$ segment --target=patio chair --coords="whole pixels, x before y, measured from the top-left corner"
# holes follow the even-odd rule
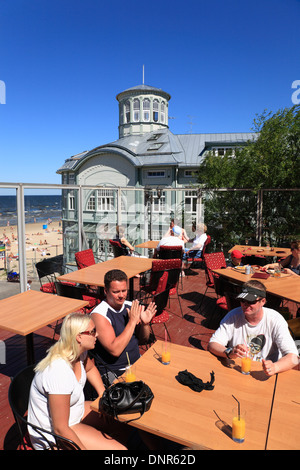
[[[17,374],[12,380],[9,388],[8,395],[9,404],[13,413],[20,439],[20,444],[19,448],[22,450],[34,450],[27,430],[28,427],[32,428],[37,433],[46,441],[47,450],[80,450],[77,444],[72,441],[54,433],[32,424],[28,422],[26,416],[28,408],[29,397],[31,384],[35,374],[34,369],[35,365],[30,365]]]
[[[212,289],[216,293],[218,297],[216,301],[216,305],[225,310],[228,310],[227,306],[226,299],[222,291],[220,282],[219,281],[219,277],[216,273],[215,275],[212,270],[217,269],[226,268],[226,260],[223,252],[217,252],[213,253],[206,253],[203,255],[205,272],[206,278],[206,289],[203,295],[202,301],[200,302],[199,309],[201,309],[202,304],[208,290],[208,289]]]
[[[154,338],[157,339],[153,329],[153,325],[155,325],[163,323],[170,342],[171,338],[166,324],[169,319],[169,313],[165,309],[167,305],[169,297],[169,293],[170,289],[165,289],[163,285],[167,282],[168,272],[164,272],[164,277],[161,283],[160,282],[161,291],[156,293],[153,297],[153,301],[155,302],[157,309],[156,315],[152,319],[150,325],[151,331]]]
[[[96,264],[96,260],[102,262],[100,261],[104,261],[100,258],[96,258],[95,260],[95,256],[92,249],[91,248],[89,249],[83,250],[75,253],[75,259],[77,264],[77,268],[80,269]]]
[[[96,260],[101,262],[104,261],[100,258],[95,258],[94,254],[92,249],[88,249],[75,253],[75,258],[78,270],[96,264]],[[101,296],[101,290],[96,286],[88,285],[90,286],[85,286],[86,291],[86,295],[96,296]]]
[[[160,259],[182,259],[183,253],[183,251],[182,246],[178,245],[180,246],[161,246],[158,252],[157,253],[157,257]]]
[[[211,242],[211,236],[207,234],[207,238],[203,246],[202,252],[200,258],[196,258],[192,257],[188,258],[186,262],[191,263],[191,267],[195,268],[199,266],[198,265],[198,262],[200,266],[198,267],[201,267],[203,266],[204,258],[204,254],[206,253],[207,247]]]
[[[77,310],[82,313],[89,313],[99,304],[101,300],[96,297],[87,295],[85,289],[79,286],[72,285],[68,285],[62,282],[56,281],[55,283],[55,287],[57,295],[65,297],[71,298],[88,301],[89,303],[87,306]]]
[[[183,317],[183,313],[179,294],[178,293],[178,288],[179,280],[181,273],[182,262],[181,259],[166,259],[168,260],[163,260],[165,261],[163,265],[164,268],[168,273],[167,288],[169,288],[169,301],[173,298],[171,297],[177,296],[181,312],[182,317]]]
[[[35,264],[40,283],[40,291],[48,293],[55,293],[55,288],[54,283],[56,280],[56,274],[64,274],[63,259],[63,255],[59,255],[51,258],[45,259]]]
[[[131,256],[131,254],[134,254],[134,256],[142,256],[136,251],[130,252],[130,251],[126,246],[122,245],[120,241],[110,239],[109,242],[112,248],[113,252],[115,258],[121,256]]]
[[[150,273],[150,278],[148,284],[142,285],[140,286],[140,290],[137,296],[141,299],[145,299],[150,297],[156,294],[160,279],[163,275],[165,271],[165,267],[168,260],[153,259],[152,262],[152,267]]]

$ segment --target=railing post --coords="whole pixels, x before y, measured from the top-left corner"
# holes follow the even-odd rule
[[[21,292],[27,291],[27,277],[26,254],[25,226],[25,212],[24,193],[24,189],[22,183],[16,187],[17,197],[17,210],[18,232],[18,248],[19,268],[20,284],[20,288]]]
[[[256,237],[257,241],[258,239],[259,246],[261,245],[262,239],[263,221],[262,219],[263,203],[263,190],[258,190],[257,197],[257,218]]]

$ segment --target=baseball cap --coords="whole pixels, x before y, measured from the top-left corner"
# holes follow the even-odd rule
[[[182,230],[180,226],[176,225],[172,228],[172,230],[174,234],[174,235],[178,236],[181,235]]]
[[[259,298],[266,298],[266,292],[249,286],[243,286],[242,289],[241,293],[235,298],[240,299],[246,300],[250,302],[254,302],[255,301]]]
[[[243,255],[240,251],[236,249],[237,250],[233,250],[231,253],[231,255],[235,258],[239,259],[243,257]]]

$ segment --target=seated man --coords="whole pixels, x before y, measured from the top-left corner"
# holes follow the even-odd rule
[[[188,268],[188,261],[187,263],[188,258],[191,258],[196,259],[201,257],[202,252],[204,244],[207,239],[207,235],[206,234],[207,228],[205,224],[201,223],[200,223],[196,225],[195,237],[190,239],[187,235],[185,231],[184,230],[184,235],[188,242],[192,242],[193,243],[191,248],[190,249],[186,249],[184,254],[183,257],[183,262],[184,260],[183,266],[184,268]]]
[[[110,384],[116,377],[124,373],[125,369],[128,364],[128,357],[131,365],[140,357],[139,348],[139,342],[146,342],[150,334],[150,322],[156,311],[156,306],[153,302],[149,304],[147,309],[136,300],[132,302],[126,300],[127,296],[127,276],[123,271],[115,269],[107,272],[104,277],[106,300],[102,301],[91,313],[92,318],[95,324],[98,336],[95,348],[91,353],[106,385]]]
[[[219,327],[212,336],[207,349],[213,354],[220,357],[236,358],[245,356],[247,352],[254,361],[262,361],[263,371],[269,376],[288,370],[294,367],[298,364],[298,354],[296,346],[289,332],[287,323],[283,317],[276,311],[272,309],[264,307],[266,300],[266,288],[260,281],[252,280],[245,283],[242,288],[242,292],[236,297],[241,301],[241,306],[232,310],[223,318]]]
[[[169,236],[166,236],[162,238],[156,248],[154,253],[154,257],[156,257],[157,253],[160,249],[161,246],[181,246],[183,251],[184,249],[184,241],[180,238],[182,233],[182,229],[179,226],[175,225],[171,230]]]
[[[230,267],[243,266],[242,261],[243,254],[242,256],[242,254],[238,249],[234,250],[230,253],[231,259],[227,264],[227,267]]]

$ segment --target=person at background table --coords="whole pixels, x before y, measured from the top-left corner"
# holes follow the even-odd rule
[[[207,227],[204,223],[200,223],[196,225],[195,237],[193,238],[189,238],[184,230],[184,235],[188,242],[192,242],[192,246],[190,249],[186,249],[184,254],[183,257],[183,268],[188,268],[188,264],[187,260],[190,258],[196,259],[201,257],[204,244],[207,239],[206,230],[207,232]]]
[[[105,434],[110,431],[120,431],[122,427],[112,419],[104,415],[99,415],[90,409],[90,402],[85,400],[83,391],[86,379],[92,384],[100,397],[105,389],[99,372],[87,355],[87,351],[94,348],[97,336],[94,324],[90,316],[74,313],[68,315],[63,322],[59,339],[50,349],[47,355],[35,368],[36,373],[31,386],[28,410],[28,422],[55,433],[73,441],[83,450],[126,450],[123,444]],[[28,426],[31,442],[35,449],[45,449],[47,444],[39,434]]]
[[[227,264],[227,267],[230,267],[243,266],[242,261],[243,256],[241,252],[240,251],[236,249],[237,250],[233,250],[230,254],[231,259],[230,260]]]
[[[242,357],[248,354],[255,361],[262,361],[263,369],[268,376],[291,369],[298,364],[298,354],[296,346],[289,332],[287,323],[283,317],[275,310],[265,307],[266,299],[266,288],[260,281],[252,280],[243,284],[242,291],[237,297],[241,301],[241,306],[230,311],[222,320],[219,327],[212,336],[208,345],[208,350],[214,355],[233,359]]]
[[[110,384],[118,376],[123,374],[128,364],[128,357],[132,365],[140,356],[139,349],[139,343],[145,343],[149,339],[150,331],[150,323],[152,318],[156,312],[156,305],[152,301],[147,308],[141,306],[136,299],[133,302],[127,301],[127,276],[123,271],[115,269],[107,272],[104,278],[104,290],[106,297],[91,313],[92,318],[95,324],[97,332],[97,340],[95,348],[91,353],[106,385]]]
[[[270,268],[275,268],[273,269],[279,268],[279,269],[283,268],[283,272],[286,273],[294,275],[300,275],[300,240],[296,240],[291,242],[291,251],[292,251],[291,255],[290,255],[276,263],[268,264],[262,267],[266,270]]]
[[[183,251],[184,249],[184,242],[181,238],[182,232],[182,228],[177,225],[174,225],[171,230],[169,236],[165,236],[161,239],[156,248],[154,252],[154,258],[156,258],[161,246],[181,246]]]
[[[122,247],[125,251],[127,251],[128,256],[132,256],[130,255],[134,252],[134,248],[128,241],[124,236],[125,230],[123,226],[116,225],[116,237],[114,240],[118,241],[121,243]]]

